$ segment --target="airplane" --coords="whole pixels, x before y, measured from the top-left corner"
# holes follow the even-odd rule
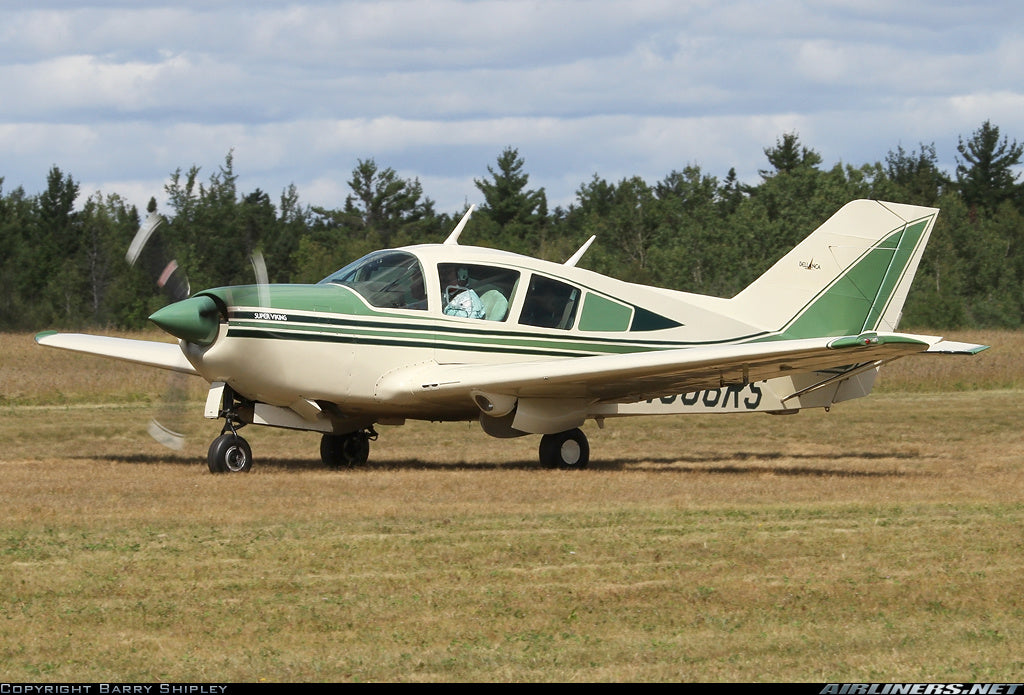
[[[577,267],[594,236],[562,264],[504,251],[458,244],[474,208],[469,210],[444,242],[373,251],[314,284],[256,284],[206,289],[156,311],[149,320],[179,340],[175,343],[46,331],[34,337],[38,344],[199,376],[209,384],[204,417],[225,422],[209,448],[207,462],[211,473],[244,473],[253,467],[253,450],[237,430],[251,424],[320,433],[320,459],[330,468],[365,464],[378,427],[411,421],[478,421],[485,433],[498,439],[540,434],[539,461],[548,468],[581,469],[587,466],[591,447],[580,426],[624,416],[748,412],[788,414],[867,396],[883,364],[913,354],[975,354],[988,347],[895,331],[939,209],[871,200],[856,200],[847,204],[732,299],[639,285]],[[143,225],[148,231],[159,222],[152,214]]]

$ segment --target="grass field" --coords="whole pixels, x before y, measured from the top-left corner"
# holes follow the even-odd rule
[[[591,469],[578,472],[542,470],[535,464],[537,439],[492,440],[470,423],[382,428],[366,468],[328,472],[319,461],[316,435],[247,428],[258,462],[250,475],[211,476],[204,453],[220,426],[201,417],[202,388],[195,387],[184,452],[169,452],[149,440],[144,428],[168,380],[164,373],[41,349],[26,335],[0,335],[0,680],[16,681],[960,681],[1024,681],[1024,431],[1024,333],[988,332],[950,336],[994,345],[976,358],[908,358],[887,367],[872,397],[794,416],[699,416],[611,421],[603,431],[589,425]]]

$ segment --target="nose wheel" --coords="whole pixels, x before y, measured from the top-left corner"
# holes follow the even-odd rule
[[[253,463],[252,451],[248,442],[238,434],[237,430],[246,424],[239,415],[236,402],[236,393],[229,387],[225,386],[219,415],[225,420],[220,436],[212,442],[208,451],[208,466],[211,473],[245,473],[251,470]]]
[[[241,473],[250,471],[253,463],[251,447],[246,440],[232,431],[221,435],[212,442],[208,452],[208,465],[211,473]]]

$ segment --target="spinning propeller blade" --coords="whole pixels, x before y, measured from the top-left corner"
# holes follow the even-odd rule
[[[163,217],[152,211],[140,226],[126,254],[129,265],[139,265],[155,283],[171,303],[161,311],[168,326],[162,326],[171,333],[183,339],[195,342],[213,338],[204,334],[197,337],[194,330],[183,331],[180,327],[181,321],[170,307],[183,301],[196,302],[205,297],[190,298],[190,287],[188,277],[171,253],[172,246],[165,233],[167,228]],[[186,437],[181,432],[188,400],[188,389],[185,375],[172,373],[157,413],[147,427],[149,434],[159,443],[173,450],[183,450]],[[268,273],[263,255],[258,249],[250,256],[261,305],[269,306]]]
[[[130,266],[138,265],[149,276],[172,303],[187,299],[191,291],[187,276],[170,253],[170,246],[163,233],[164,218],[154,212],[150,212],[133,239],[126,254],[126,259]],[[185,436],[179,431],[184,420],[183,414],[186,400],[186,385],[183,381],[184,375],[171,373],[167,389],[161,400],[157,415],[150,420],[147,430],[154,440],[171,449],[180,451],[184,448]]]
[[[264,257],[261,251],[257,249],[249,258],[253,268],[258,288],[258,296],[261,307],[269,307],[270,300],[268,287],[269,283],[267,269]]]

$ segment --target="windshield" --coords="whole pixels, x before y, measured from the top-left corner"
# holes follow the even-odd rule
[[[370,254],[344,267],[322,280],[319,284],[336,284],[348,287],[360,294],[373,307],[426,310],[426,295],[422,269],[416,257],[409,253],[398,251],[379,251]]]

